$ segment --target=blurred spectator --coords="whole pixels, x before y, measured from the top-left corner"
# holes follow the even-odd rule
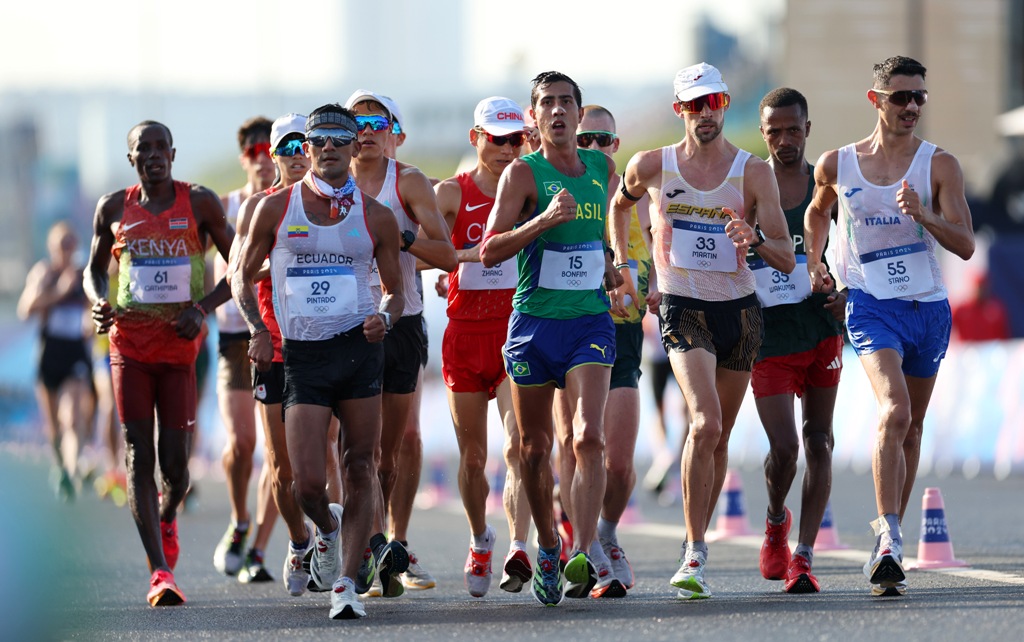
[[[1024,231],[1024,138],[1014,137],[1008,139],[1013,148],[1013,154],[1007,165],[1000,170],[992,191],[989,216],[987,221],[975,221],[976,228],[986,222],[997,232],[1012,231]]]
[[[973,278],[973,291],[970,297],[956,306],[952,311],[953,338],[961,341],[983,341],[1008,339],[1011,335],[1007,310],[1003,302],[992,295],[987,274],[975,274]]]

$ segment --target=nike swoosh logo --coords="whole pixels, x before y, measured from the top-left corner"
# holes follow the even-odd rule
[[[145,222],[146,221],[137,221],[129,225],[124,225],[123,229],[126,231],[131,229]]]
[[[467,205],[465,209],[468,212],[470,212],[480,208],[488,205],[487,203],[483,203],[483,204],[472,205]]]
[[[196,420],[194,419],[187,421],[187,426],[192,426],[196,424]]]

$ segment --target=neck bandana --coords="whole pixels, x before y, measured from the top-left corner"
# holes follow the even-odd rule
[[[356,188],[355,180],[350,175],[344,185],[340,188],[335,188],[318,177],[313,171],[309,170],[303,179],[303,183],[318,196],[330,200],[331,204],[330,218],[335,219],[342,215],[347,215],[349,208],[354,202],[352,195]]]

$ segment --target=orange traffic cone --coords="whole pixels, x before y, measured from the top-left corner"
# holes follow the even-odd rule
[[[905,567],[909,570],[945,568],[968,566],[966,562],[955,559],[947,525],[944,509],[944,503],[939,488],[926,488],[923,497],[921,531],[919,543],[917,561]]]
[[[750,528],[746,514],[741,477],[732,469],[727,471],[717,509],[718,513],[715,530],[707,532],[705,539],[709,542],[733,537],[755,535],[754,531]]]
[[[850,548],[839,541],[837,529],[834,520],[830,502],[827,502],[825,510],[818,534],[813,548],[820,551],[827,550],[838,550],[846,549]]]

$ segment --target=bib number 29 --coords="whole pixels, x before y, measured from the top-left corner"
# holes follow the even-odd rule
[[[321,296],[326,295],[330,288],[330,282],[326,281],[312,281],[312,296]]]

